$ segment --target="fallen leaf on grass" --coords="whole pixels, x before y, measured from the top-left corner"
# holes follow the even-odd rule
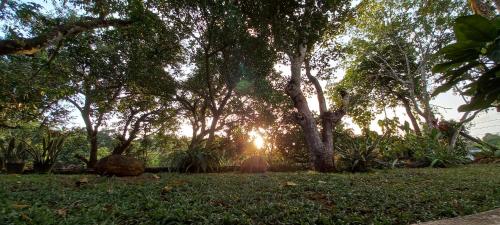
[[[22,213],[20,214],[22,219],[30,224],[32,223],[32,219],[24,213]]]
[[[67,209],[63,208],[61,209],[56,210],[56,214],[62,217],[65,217],[67,213]]]
[[[175,180],[171,182],[172,186],[181,186],[187,183],[187,181],[185,180]]]
[[[82,178],[75,183],[76,186],[79,187],[83,185],[88,184],[89,182],[88,178],[84,177],[85,178]]]
[[[286,181],[286,186],[297,186],[297,183],[296,183],[289,181],[287,183]]]
[[[12,207],[16,209],[22,209],[30,207],[28,206],[30,205],[20,204],[13,204]]]
[[[109,212],[111,212],[113,209],[113,205],[111,204],[106,204],[105,206],[104,204],[103,210]]]
[[[166,185],[168,186],[166,186],[162,189],[161,193],[164,194],[171,192],[173,189],[173,187]]]
[[[322,184],[326,184],[328,182],[323,181],[319,180],[321,181],[318,181],[318,183]]]

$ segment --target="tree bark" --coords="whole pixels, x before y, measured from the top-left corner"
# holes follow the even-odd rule
[[[398,95],[397,97],[402,101],[403,105],[410,120],[414,129],[416,135],[417,134],[419,136],[423,135],[422,134],[416,118],[412,111],[411,106],[409,100],[405,98],[402,96]]]
[[[97,132],[98,134],[97,130],[93,130],[95,131],[91,131],[89,135],[90,143],[90,152],[87,168],[92,168],[96,165],[97,161],[98,145]]]
[[[209,130],[209,136],[207,141],[207,145],[211,145],[213,142],[215,138],[215,132],[217,128],[217,125],[224,110],[226,105],[232,96],[233,90],[233,89],[229,87],[224,97],[217,108],[213,108],[216,110],[212,112],[212,119],[211,124]]]
[[[58,42],[69,36],[74,36],[82,32],[93,29],[114,26],[121,27],[131,25],[132,21],[128,20],[114,19],[105,20],[101,19],[88,19],[90,20],[76,22],[58,26],[53,28],[52,30],[35,37],[31,38],[4,40],[0,40],[0,55],[9,55],[13,54],[28,55],[33,55],[48,45],[52,42]]]
[[[141,129],[141,124],[146,121],[147,121],[148,117],[154,114],[159,112],[161,110],[156,110],[158,111],[151,111],[147,113],[145,113],[138,117],[131,127],[132,129],[128,133],[128,137],[126,138],[128,127],[133,119],[140,111],[132,111],[129,117],[126,122],[124,129],[122,133],[119,137],[120,143],[113,149],[112,154],[115,155],[120,155],[124,153],[132,144],[132,141],[134,141],[139,133]]]
[[[302,45],[299,49],[299,52],[294,54],[288,54],[291,62],[291,77],[286,87],[286,92],[293,102],[296,109],[295,118],[303,130],[307,144],[313,158],[313,162],[316,170],[322,172],[329,172],[334,170],[333,153],[332,148],[326,148],[322,140],[313,115],[309,108],[305,97],[301,90],[301,67],[304,62],[306,51],[306,47]]]
[[[495,15],[495,11],[490,8],[489,1],[473,0],[469,0],[471,8],[474,13],[482,16],[488,18],[493,18]],[[498,11],[499,4],[500,2],[496,0],[494,1],[495,5]]]
[[[87,162],[87,168],[93,168],[97,162],[98,142],[97,134],[98,134],[99,127],[101,123],[102,118],[101,116],[94,127],[91,120],[90,111],[90,102],[88,98],[86,98],[83,107],[77,102],[71,99],[72,98],[67,98],[67,100],[75,106],[80,112],[86,128],[87,136],[90,145],[89,160],[83,162]]]

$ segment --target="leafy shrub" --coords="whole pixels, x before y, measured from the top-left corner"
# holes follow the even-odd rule
[[[41,144],[33,145],[27,148],[27,152],[31,155],[34,161],[33,164],[35,172],[49,172],[52,168],[56,161],[58,157],[64,149],[63,147],[66,137],[61,134],[48,130],[41,140]]]
[[[370,133],[360,136],[353,136],[346,134],[340,134],[335,147],[339,157],[337,164],[337,169],[342,170],[346,170],[352,172],[365,172],[369,170],[375,164],[375,160],[378,155],[378,146],[382,138],[375,133]]]
[[[497,150],[495,151],[490,148],[478,146],[476,146],[480,148],[480,151],[473,153],[474,161],[474,162],[481,163],[491,163],[498,162],[500,159],[500,150]]]
[[[218,171],[221,164],[221,160],[217,153],[211,149],[199,146],[200,147],[195,147],[186,151],[177,151],[171,154],[169,158],[170,164],[175,171],[182,172],[189,172],[196,173],[205,172],[203,173]]]
[[[456,143],[454,148],[450,149],[448,144],[449,142],[450,134],[441,132],[437,129],[432,129],[424,128],[421,137],[412,132],[408,132],[403,136],[390,137],[383,140],[379,147],[382,158],[388,164],[412,167],[425,167],[429,166],[436,167],[447,167],[468,162],[467,156],[469,152],[463,139],[459,138]],[[400,165],[399,162],[407,162]]]
[[[467,162],[466,156],[468,151],[463,150],[466,148],[458,147],[451,150],[448,146],[447,138],[437,129],[428,129],[423,132],[422,137],[414,134],[407,134],[403,140],[403,145],[407,152],[410,152],[411,160],[417,160],[422,166],[441,167],[447,167]]]
[[[25,143],[23,141],[19,141],[19,143],[17,143],[16,138],[12,137],[7,143],[5,140],[1,140],[0,147],[2,151],[3,154],[2,154],[5,161],[7,163],[23,162],[27,159],[27,155]]]

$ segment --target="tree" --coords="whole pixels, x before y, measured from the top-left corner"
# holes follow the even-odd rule
[[[230,1],[218,1],[214,2],[198,1],[187,1],[181,7],[180,19],[188,27],[186,32],[192,35],[188,38],[191,45],[186,47],[186,52],[189,58],[189,63],[194,69],[187,74],[180,74],[183,80],[179,82],[180,91],[176,94],[176,99],[182,109],[183,114],[188,118],[193,130],[190,148],[197,147],[206,137],[206,144],[210,145],[215,141],[216,132],[221,130],[230,123],[226,120],[236,111],[229,106],[242,105],[238,103],[248,90],[258,78],[264,78],[272,69],[273,55],[265,41],[262,37],[252,35],[244,24],[241,11]]]
[[[151,133],[157,128],[162,131],[174,126],[176,121],[172,119],[177,112],[171,108],[171,102],[165,101],[158,97],[132,93],[128,93],[121,97],[117,106],[119,122],[117,122],[117,128],[120,132],[115,135],[118,141],[111,154],[122,154],[128,151],[131,146],[133,141],[138,137],[141,130],[146,135],[148,131]]]
[[[448,28],[453,21],[454,15],[463,15],[466,11],[466,5],[461,1],[444,1],[431,5],[421,1],[364,1],[359,9],[360,15],[354,33],[356,38],[351,42],[352,52],[354,59],[348,70],[344,85],[359,91],[359,96],[369,96],[380,101],[364,102],[363,107],[378,107],[383,109],[387,106],[391,107],[400,106],[404,107],[416,134],[421,136],[423,128],[419,125],[422,118],[426,128],[439,128],[444,132],[449,133],[449,147],[453,149],[460,135],[472,139],[463,130],[464,125],[474,119],[482,110],[478,110],[464,113],[457,123],[444,120],[438,123],[437,112],[430,102],[436,92],[441,92],[442,87],[437,87],[433,81],[438,79],[432,70],[433,63],[438,59],[436,53],[444,46],[452,41],[453,36]],[[462,90],[463,84],[453,83],[449,88],[454,88],[455,92],[461,96],[465,102],[471,101]],[[373,102],[383,102],[388,104],[374,105]],[[454,129],[446,130],[441,129],[445,127]],[[440,10],[447,7],[446,11]],[[367,20],[373,21],[367,24]],[[447,125],[440,124],[451,123]]]
[[[303,130],[307,145],[312,156],[316,170],[326,172],[334,170],[333,153],[334,145],[333,128],[346,113],[345,109],[348,99],[348,93],[341,92],[344,102],[335,112],[328,109],[321,85],[311,72],[310,59],[315,46],[324,38],[331,38],[342,29],[351,12],[351,1],[321,1],[307,0],[305,1],[272,1],[263,3],[249,2],[242,2],[241,4],[248,16],[253,19],[252,25],[258,35],[270,35],[271,44],[277,51],[285,54],[290,63],[290,78],[286,87],[285,91],[292,101],[296,110],[295,119]],[[303,82],[302,69],[305,64],[307,78],[314,85],[320,106],[321,134],[318,128],[316,120],[308,105],[301,88]]]
[[[97,161],[98,141],[98,134],[99,130],[110,115],[118,101],[118,99],[124,88],[125,82],[125,67],[120,56],[116,54],[117,48],[116,43],[108,42],[104,36],[96,36],[86,34],[72,43],[68,43],[61,53],[59,59],[54,62],[53,69],[54,73],[66,73],[68,88],[72,90],[65,99],[73,105],[80,113],[85,125],[88,139],[90,146],[89,159],[83,159],[89,168],[93,167]],[[91,39],[93,42],[87,44],[83,44]]]
[[[33,55],[39,52],[48,46],[62,46],[64,40],[75,36],[81,33],[101,28],[116,27],[126,27],[130,26],[136,21],[141,21],[136,17],[132,19],[122,18],[114,18],[110,16],[119,11],[123,12],[125,7],[118,5],[111,7],[109,2],[103,4],[98,1],[94,3],[83,3],[76,1],[71,1],[71,3],[81,6],[87,10],[96,13],[91,16],[75,18],[76,17],[60,18],[54,19],[40,12],[41,5],[34,3],[21,3],[14,1],[9,1],[6,5],[5,13],[1,16],[6,19],[17,20],[24,26],[32,26],[37,32],[32,33],[32,37],[21,37],[20,32],[11,29],[11,39],[0,40],[0,55]],[[38,24],[45,24],[42,28]],[[141,15],[137,13],[134,15]]]
[[[30,122],[40,121],[44,125],[51,125],[60,124],[68,114],[68,110],[58,104],[61,97],[65,94],[65,89],[60,85],[61,77],[55,76],[49,73],[43,72],[34,77],[40,67],[44,62],[44,58],[32,58],[26,59],[19,57],[10,57],[8,58],[0,58],[0,128],[19,128]],[[25,81],[30,80],[30,82]]]
[[[423,119],[427,127],[433,127],[437,125],[436,111],[431,105],[432,84],[431,80],[433,76],[431,71],[432,63],[435,59],[434,55],[441,47],[450,42],[452,37],[448,29],[454,15],[461,14],[465,11],[465,4],[461,1],[441,1],[435,4],[428,4],[424,1],[403,0],[395,1],[375,1],[367,0],[362,2],[359,8],[359,17],[354,22],[355,28],[352,33],[355,38],[351,42],[350,46],[353,59],[348,74],[351,84],[363,84],[376,94],[371,96],[381,101],[390,103],[389,106],[400,105],[404,107],[416,134],[422,133],[418,120]],[[448,8],[444,12],[442,8]]]

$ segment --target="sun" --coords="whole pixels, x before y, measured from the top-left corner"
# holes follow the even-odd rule
[[[251,138],[253,143],[258,149],[262,149],[264,147],[265,143],[265,141],[263,137],[260,133],[255,131],[251,131],[249,134],[249,135]]]
[[[256,147],[260,149],[262,149],[264,146],[264,140],[262,136],[259,135],[255,137],[253,141]]]

